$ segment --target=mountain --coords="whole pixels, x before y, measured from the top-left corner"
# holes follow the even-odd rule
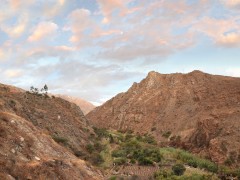
[[[176,73],[174,74],[161,74],[157,72],[151,72],[139,83],[134,83],[130,89],[126,93],[121,93],[111,99],[102,105],[96,108],[87,115],[88,120],[97,127],[107,128],[125,131],[130,130],[139,134],[150,134],[156,137],[161,144],[166,144],[183,148],[207,157],[216,162],[222,163],[230,160],[240,164],[240,79],[238,78],[207,74],[200,71],[194,71],[187,74]]]
[[[85,146],[92,141],[88,138],[95,134],[81,110],[78,106],[63,99],[40,94],[35,94],[10,86],[0,84],[0,170],[0,179],[86,179],[103,179],[100,173],[83,160],[77,158],[82,154],[87,153]]]
[[[74,103],[79,106],[84,114],[85,115],[91,111],[95,108],[95,106],[89,102],[80,98],[66,95],[61,95],[59,94],[54,96],[59,97],[68,101]]]

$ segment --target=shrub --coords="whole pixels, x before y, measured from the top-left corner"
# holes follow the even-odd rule
[[[154,178],[157,179],[163,179],[170,178],[172,175],[172,173],[166,170],[162,169],[154,173]]]
[[[109,135],[109,134],[105,128],[101,128],[93,127],[94,131],[98,137],[99,138],[108,137]]]
[[[177,164],[173,166],[172,169],[173,173],[178,176],[179,176],[183,175],[186,170],[187,169],[183,166],[185,165],[179,164]]]
[[[148,158],[143,157],[139,157],[141,158],[138,158],[138,161],[139,165],[153,165],[153,161]]]
[[[130,162],[132,164],[136,164],[136,160],[135,159],[131,159]]]
[[[74,155],[77,157],[81,157],[84,156],[84,153],[80,151],[74,151]]]
[[[115,157],[125,157],[126,156],[126,152],[123,150],[116,150],[112,151],[112,156]]]
[[[198,166],[197,162],[193,160],[189,160],[187,163],[188,165],[192,167],[197,168]]]
[[[117,180],[117,176],[113,176],[108,179],[110,180]]]
[[[93,153],[95,154],[91,155],[91,162],[92,160],[93,164],[98,165],[102,164],[104,161],[103,157],[99,154],[97,153]]]
[[[168,131],[162,134],[162,136],[166,138],[169,138],[171,134],[171,131]]]
[[[86,149],[89,153],[93,153],[93,152],[95,149],[93,145],[92,144],[88,144],[86,145]]]
[[[94,145],[94,149],[99,152],[102,152],[100,151],[104,150],[104,146],[98,142],[97,141]]]
[[[142,141],[149,144],[153,144],[156,145],[157,143],[155,139],[153,139],[155,138],[149,135],[146,136],[145,135]]]
[[[127,160],[126,158],[117,158],[115,159],[114,159],[113,163],[115,163],[117,165],[121,165],[126,164]]]
[[[52,137],[55,142],[63,144],[65,146],[69,145],[68,144],[68,140],[66,138],[57,136],[54,136]]]

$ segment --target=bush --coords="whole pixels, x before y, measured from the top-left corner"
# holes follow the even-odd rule
[[[86,145],[86,149],[89,153],[93,153],[93,152],[95,149],[93,145],[92,144],[88,144]]]
[[[183,166],[185,165],[179,164],[177,164],[173,166],[172,169],[173,173],[178,176],[179,176],[183,175],[186,170],[187,169]]]
[[[69,145],[68,144],[68,140],[65,138],[57,136],[54,136],[52,137],[55,142],[63,144],[65,146]]]
[[[123,150],[116,150],[112,151],[112,156],[115,157],[125,157],[126,156],[126,152]]]
[[[153,165],[153,161],[148,158],[143,157],[139,157],[141,158],[138,158],[138,161],[139,165]]]
[[[104,161],[103,157],[99,154],[97,153],[95,153],[91,155],[91,160],[93,164],[98,165],[102,164]]]
[[[154,178],[157,179],[163,179],[170,178],[172,175],[172,173],[166,170],[162,169],[154,173]]]
[[[95,151],[102,152],[100,151],[104,150],[104,146],[98,142],[97,141],[94,145],[94,150],[97,150]]]
[[[105,137],[109,137],[109,133],[108,132],[105,128],[101,128],[93,127],[94,131],[98,137],[98,138],[102,139],[101,138]]]
[[[198,166],[197,162],[193,160],[189,160],[187,163],[188,165],[192,167],[197,168]]]
[[[85,156],[83,155],[85,154],[80,151],[74,151],[74,155],[77,157],[80,157]]]
[[[169,138],[171,134],[171,131],[168,131],[162,134],[162,136],[166,138]]]
[[[126,158],[117,158],[115,159],[114,159],[113,163],[115,163],[117,165],[121,165],[126,164],[127,160]]]
[[[145,137],[141,140],[144,142],[150,144],[156,145],[157,143],[155,139],[153,139],[155,138],[149,135],[146,136],[143,136]]]

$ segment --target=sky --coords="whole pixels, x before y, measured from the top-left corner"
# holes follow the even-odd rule
[[[1,83],[17,86],[27,90],[32,86],[40,88],[47,84],[51,93],[66,94],[82,98],[97,105],[101,104],[115,95],[128,89],[135,82],[139,82],[151,71],[156,71],[160,73],[187,73],[197,69],[208,73],[240,77],[240,0],[0,0],[0,69]]]

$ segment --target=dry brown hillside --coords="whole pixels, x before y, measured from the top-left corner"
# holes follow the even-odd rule
[[[95,108],[95,106],[89,102],[80,98],[66,95],[61,95],[60,94],[56,95],[56,96],[66,100],[70,102],[74,103],[79,106],[84,114],[85,115]]]
[[[80,108],[74,104],[59,98],[46,97],[32,94],[11,86],[0,84],[0,179],[65,179],[102,179],[98,172],[89,166],[83,161],[78,158],[73,154],[85,153],[85,144],[89,143],[89,136],[94,133],[92,129],[89,125]]]
[[[214,161],[222,163],[228,159],[234,159],[235,163],[240,163],[240,78],[235,78],[208,74],[198,71],[194,71],[187,74],[175,73],[177,74],[162,74],[155,72],[150,72],[146,78],[139,83],[134,83],[130,89],[126,93],[121,93],[104,104],[90,112],[87,116],[91,123],[98,127],[103,127],[121,130],[133,130],[134,132],[142,134],[147,133],[153,134],[160,142],[167,141],[172,145],[186,148],[209,157]]]

